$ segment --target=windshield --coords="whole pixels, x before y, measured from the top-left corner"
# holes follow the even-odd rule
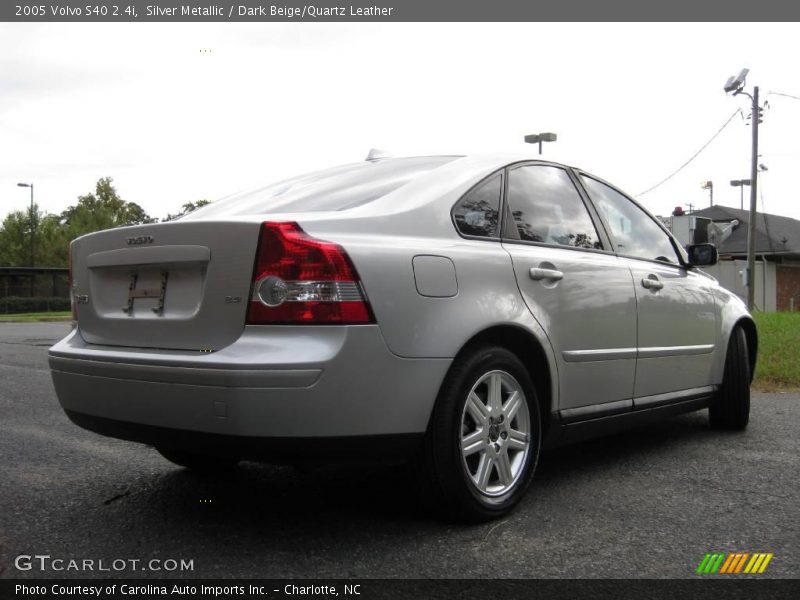
[[[431,156],[425,157],[386,159],[344,165],[295,177],[263,188],[222,199],[186,215],[183,219],[284,212],[341,211],[371,202],[399,188],[419,176],[458,158],[454,156]]]

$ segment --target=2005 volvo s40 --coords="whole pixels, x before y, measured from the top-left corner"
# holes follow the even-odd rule
[[[518,502],[532,477],[541,449],[683,412],[707,408],[713,427],[745,428],[757,346],[756,327],[742,302],[697,268],[717,261],[713,245],[681,247],[660,222],[617,188],[578,169],[515,155],[385,158],[323,170],[213,203],[176,221],[93,233],[72,242],[72,291],[77,323],[71,334],[50,349],[49,360],[59,401],[75,424],[105,435],[152,444],[169,460],[188,467],[220,467],[244,459],[303,463],[315,459],[408,459],[433,504],[469,518],[491,518],[505,513]]]

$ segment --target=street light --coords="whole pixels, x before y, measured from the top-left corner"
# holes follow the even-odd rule
[[[741,179],[739,180],[731,180],[730,183],[731,186],[740,188],[740,209],[744,210],[743,209],[743,186],[751,186],[751,179]]]
[[[31,232],[30,255],[30,265],[32,269],[35,266],[34,261],[35,230],[34,209],[34,183],[18,183],[17,186],[30,188],[30,210]]]
[[[557,139],[557,134],[553,133],[540,133],[538,134],[530,134],[524,136],[524,143],[539,144],[539,154],[542,155],[542,142],[555,142]]]
[[[751,100],[751,121],[752,131],[751,154],[750,201],[747,246],[747,273],[748,309],[752,311],[754,307],[755,293],[754,287],[756,220],[757,205],[758,143],[758,126],[762,118],[762,109],[759,105],[759,86],[754,86],[752,96],[744,91],[746,77],[749,69],[742,69],[738,75],[730,77],[726,82],[723,89],[727,93],[731,93],[735,96],[741,94],[748,96]]]
[[[711,206],[713,206],[713,182],[709,180],[710,181],[705,181],[701,183],[701,189],[706,189],[709,191],[710,205]]]

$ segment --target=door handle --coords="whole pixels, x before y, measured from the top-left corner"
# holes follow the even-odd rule
[[[656,275],[651,274],[641,280],[641,283],[644,288],[655,291],[661,290],[664,286],[663,282],[658,279]]]
[[[555,269],[543,268],[530,268],[529,275],[532,280],[548,280],[557,281],[563,279],[564,275],[563,272]]]

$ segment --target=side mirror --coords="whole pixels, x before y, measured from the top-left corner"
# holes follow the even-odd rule
[[[715,245],[708,243],[701,244],[687,245],[687,251],[689,259],[689,264],[692,266],[710,266],[716,264],[718,261],[718,253]]]

